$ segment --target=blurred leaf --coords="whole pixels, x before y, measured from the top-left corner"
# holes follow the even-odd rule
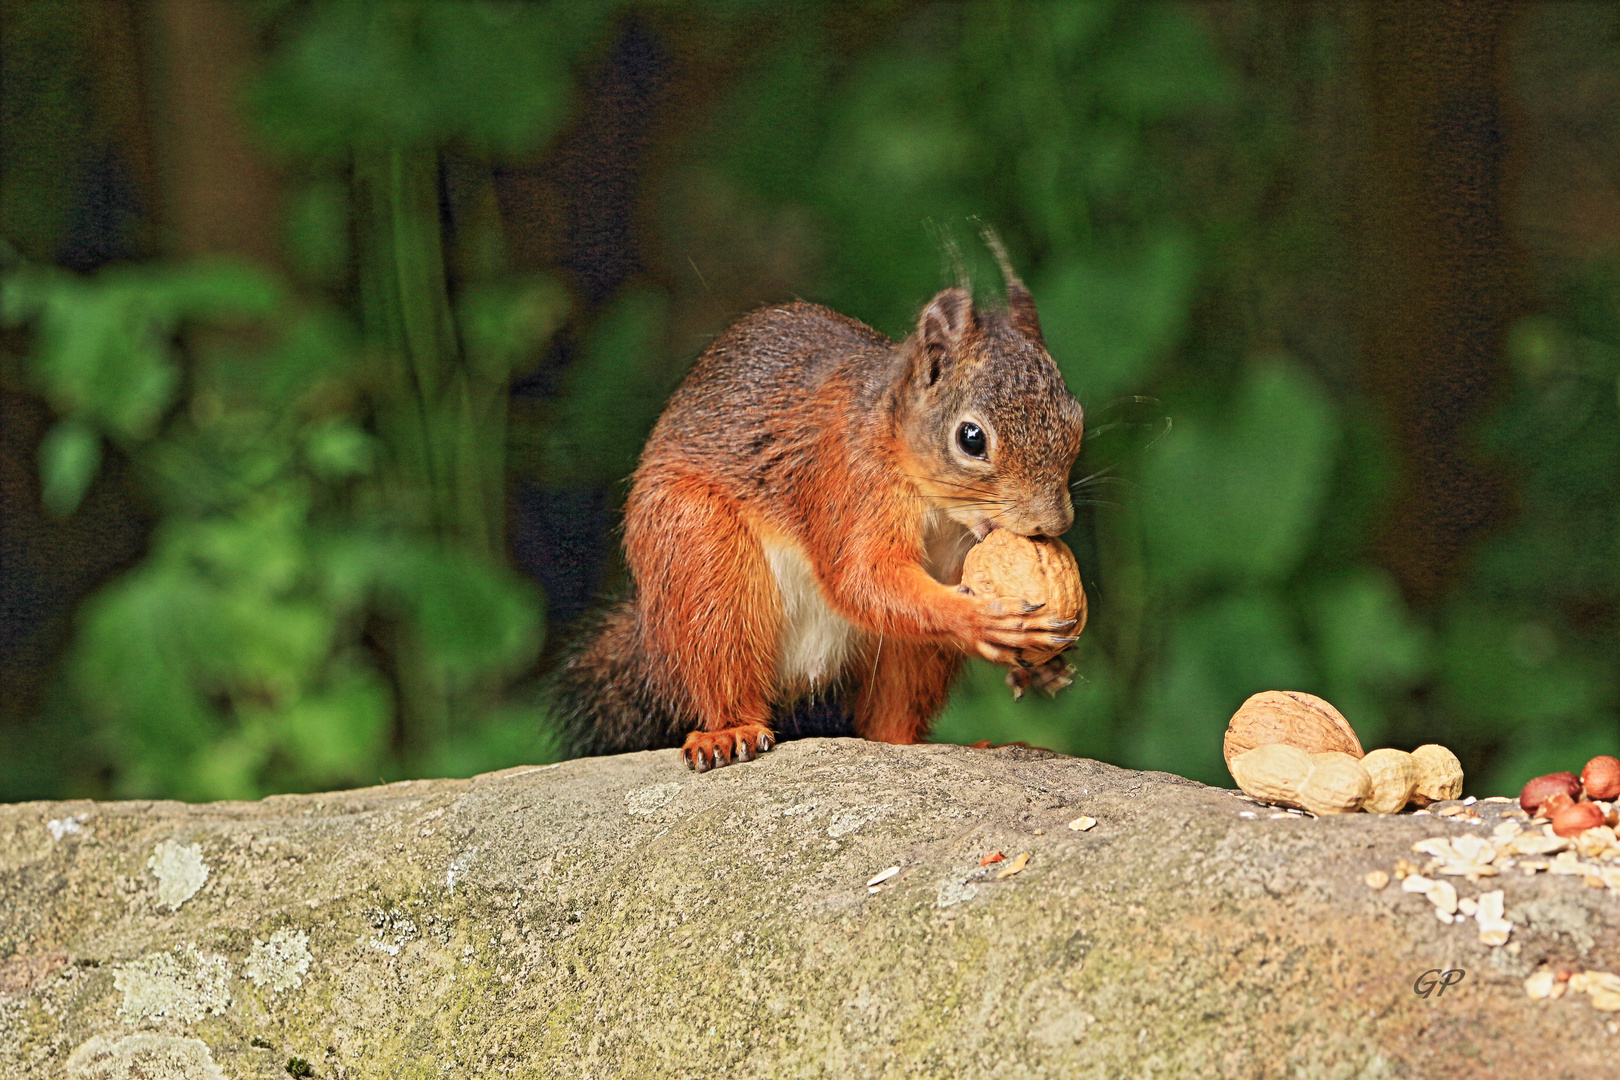
[[[1469,597],[1448,613],[1439,640],[1438,658],[1441,669],[1443,698],[1450,712],[1476,731],[1504,734],[1519,727],[1548,731],[1582,725],[1613,693],[1613,673],[1592,668],[1568,647],[1548,620],[1529,612],[1492,610]]]
[[[463,689],[492,674],[510,674],[532,659],[542,639],[543,622],[536,588],[511,570],[456,551],[419,544],[401,544],[387,549],[386,558],[376,567],[377,583],[386,598],[403,609],[431,676],[452,690]]]
[[[368,433],[347,420],[333,419],[314,425],[305,435],[304,455],[312,470],[323,480],[333,481],[369,473],[373,467],[377,453],[376,440]]]
[[[252,396],[270,406],[288,407],[300,398],[330,396],[341,402],[351,397],[354,388],[349,386],[361,372],[361,338],[354,325],[339,313],[323,306],[300,309],[289,318],[275,346],[252,367],[241,372],[251,383]]]
[[[1155,576],[1172,586],[1198,580],[1281,581],[1299,562],[1319,515],[1339,430],[1331,402],[1297,365],[1279,358],[1252,365],[1219,421],[1177,416],[1175,427],[1150,454],[1143,468],[1145,534]]]
[[[351,232],[353,227],[348,190],[336,181],[318,181],[308,185],[292,199],[289,207],[287,231],[289,253],[300,270],[317,284],[330,285],[341,283],[348,274],[352,255]]]
[[[524,279],[470,285],[463,293],[456,311],[465,349],[474,367],[489,378],[504,381],[515,372],[536,362],[540,348],[548,341],[567,314],[571,303],[564,289],[550,277],[534,276]]]
[[[458,140],[500,153],[520,153],[542,142],[563,119],[571,92],[567,63],[589,41],[615,5],[584,0],[541,5],[468,0],[451,3],[417,0],[317,0],[295,15],[257,91],[260,111],[273,140],[310,156],[340,156],[348,146],[384,142],[416,149]]]
[[[353,783],[374,778],[379,759],[384,752],[393,710],[392,698],[387,686],[373,673],[362,668],[343,667],[327,686],[301,698],[275,716],[274,721],[283,731],[299,776],[317,784]]]
[[[667,296],[649,289],[629,289],[600,318],[587,343],[584,355],[570,367],[563,392],[545,434],[543,464],[547,481],[558,486],[588,482],[621,480],[633,470],[636,457],[670,390],[670,381],[664,371],[662,348],[669,316]]]
[[[31,364],[34,379],[58,413],[80,419],[124,440],[148,438],[172,402],[181,376],[169,341],[180,321],[267,316],[281,301],[274,279],[254,268],[218,262],[171,267],[114,267],[89,281],[56,272],[21,276],[14,294],[8,289],[7,311],[20,319],[36,315],[39,324]]]
[[[1074,392],[1086,403],[1100,404],[1144,381],[1157,363],[1168,356],[1185,331],[1198,264],[1188,235],[1170,227],[1128,249],[1073,259],[1049,268],[1035,291],[1047,346]]]
[[[64,420],[53,426],[42,441],[39,452],[43,502],[50,511],[60,517],[67,517],[77,509],[99,469],[101,457],[101,436],[88,426],[74,420]]]
[[[1228,67],[1216,56],[1211,39],[1190,10],[1169,3],[1130,5],[1134,16],[1129,33],[1118,36],[1118,46],[1100,60],[1094,77],[1105,101],[1123,113],[1145,119],[1166,118],[1225,104],[1234,98],[1236,89]]]
[[[1353,726],[1368,751],[1381,745],[1387,724],[1386,699],[1413,686],[1427,673],[1430,651],[1426,628],[1414,620],[1389,573],[1365,566],[1348,569],[1319,583],[1304,609],[1309,616],[1325,681],[1325,694]]]
[[[524,764],[546,764],[560,759],[562,750],[547,726],[547,717],[543,710],[513,706],[492,710],[481,716],[466,730],[456,732],[433,750],[427,759],[417,764],[421,775],[440,777],[466,777]]]
[[[1250,694],[1269,689],[1310,689],[1315,681],[1303,642],[1279,598],[1267,592],[1252,591],[1226,596],[1175,617],[1162,663],[1147,691],[1129,759],[1140,766],[1166,770],[1222,787],[1230,783],[1222,755],[1222,735],[1233,712]]]

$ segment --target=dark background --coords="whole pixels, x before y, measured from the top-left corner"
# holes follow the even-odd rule
[[[993,224],[1035,293],[1053,354],[1088,414],[1074,546],[1092,603],[1073,687],[1054,701],[1010,701],[997,670],[975,662],[934,737],[1015,740],[1224,783],[1218,736],[1235,705],[1261,688],[1309,689],[1337,703],[1370,747],[1451,745],[1481,796],[1620,748],[1620,13],[1601,3],[541,3],[295,0],[5,0],[0,7],[0,236],[8,242],[0,388],[0,799],[127,794],[221,799],[480,770],[554,755],[537,686],[580,613],[617,584],[616,511],[641,441],[682,370],[719,328],[753,306],[798,295],[901,335],[948,274],[945,247],[960,243],[989,302],[997,279],[975,231]]]

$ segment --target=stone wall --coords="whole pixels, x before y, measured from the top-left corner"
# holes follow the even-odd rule
[[[0,1076],[84,1078],[321,1077],[1235,1077],[1593,1077],[1613,1074],[1620,1034],[1586,994],[1532,1001],[1522,983],[1537,968],[1620,968],[1620,898],[1574,874],[1446,878],[1464,899],[1501,888],[1513,930],[1507,945],[1484,945],[1473,920],[1442,922],[1425,896],[1364,881],[1403,858],[1422,868],[1416,839],[1489,834],[1508,802],[1481,802],[1469,815],[1311,818],[1273,811],[1216,788],[1035,750],[886,746],[844,738],[786,743],[758,761],[695,776],[669,751],[519,768],[466,781],[426,781],[249,803],[34,803],[0,807]],[[1426,998],[1413,989],[1424,971],[1463,971]]]

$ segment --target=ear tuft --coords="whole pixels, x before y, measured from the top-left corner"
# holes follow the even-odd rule
[[[1006,250],[997,233],[987,225],[981,230],[981,236],[994,255],[1003,275],[1010,317],[1014,326],[1032,343],[1044,347],[1044,342],[1034,301],[1030,292],[1013,269]]]
[[[931,387],[939,381],[945,365],[957,347],[976,327],[971,294],[964,288],[952,287],[939,292],[923,310],[918,322],[917,335],[920,355],[924,365],[926,385]]]

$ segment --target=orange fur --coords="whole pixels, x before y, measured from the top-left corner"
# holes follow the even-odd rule
[[[861,736],[870,740],[901,744],[921,743],[933,718],[944,705],[952,683],[962,662],[962,653],[953,647],[921,642],[884,639],[876,648],[864,671],[855,706],[855,727]]]
[[[998,527],[1057,536],[1072,519],[1066,478],[1079,444],[1082,417],[1040,341],[1033,305],[1009,283],[1012,312],[979,314],[961,290],[945,290],[924,311],[916,335],[897,345],[869,328],[815,305],[795,304],[753,313],[715,340],[678,389],[647,443],[625,507],[625,554],[636,590],[612,610],[562,672],[561,714],[587,752],[633,749],[681,737],[686,763],[700,770],[769,749],[772,715],[819,677],[853,695],[856,730],[866,738],[899,743],[919,742],[945,701],[965,650],[1014,664],[1025,647],[1060,647],[1068,626],[966,592],[930,561],[930,543],[964,550],[972,532]],[[995,433],[995,452],[976,460],[955,445],[968,418]]]

